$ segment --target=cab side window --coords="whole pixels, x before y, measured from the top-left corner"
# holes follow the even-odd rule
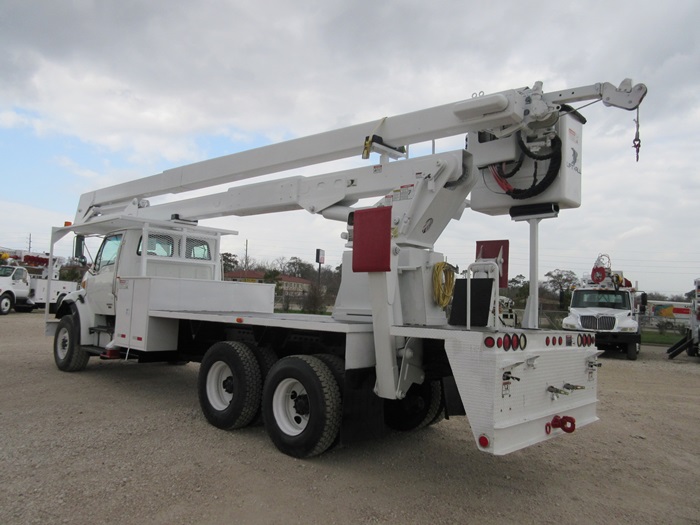
[[[115,264],[121,242],[122,234],[117,234],[106,237],[104,240],[97,255],[95,263],[95,271],[97,272],[106,267]]]

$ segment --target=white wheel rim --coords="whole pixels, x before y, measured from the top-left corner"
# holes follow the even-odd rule
[[[273,395],[272,404],[273,414],[276,422],[281,431],[288,435],[293,436],[298,435],[304,431],[308,424],[309,416],[308,410],[299,411],[298,401],[300,396],[307,396],[307,393],[302,383],[295,379],[288,378],[280,382],[277,386]]]
[[[67,354],[70,341],[69,334],[67,328],[61,328],[58,335],[56,343],[56,352],[60,360],[64,360]]]
[[[215,410],[222,411],[227,409],[233,397],[233,392],[228,392],[225,383],[233,381],[233,375],[228,365],[222,361],[218,361],[212,365],[207,375],[206,385],[207,397],[211,405]]]
[[[10,302],[9,298],[5,297],[3,297],[0,301],[0,311],[4,312],[8,312],[10,308]]]

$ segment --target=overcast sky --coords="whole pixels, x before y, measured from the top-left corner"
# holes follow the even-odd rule
[[[686,293],[700,275],[698,221],[700,146],[700,1],[684,1],[500,1],[329,0],[311,1],[139,0],[0,0],[0,214],[0,246],[24,249],[48,250],[50,228],[72,219],[81,193],[185,164],[296,137],[470,98],[473,92],[494,92],[543,82],[545,92],[603,82],[620,83],[626,76],[649,87],[640,115],[641,156],[636,163],[633,146],[636,113],[597,105],[584,108],[583,205],[540,223],[540,274],[559,268],[588,274],[599,252],[609,254],[614,265],[642,289],[670,294]],[[240,231],[228,240],[225,249],[242,257],[247,239],[249,255],[259,261],[296,256],[311,262],[316,248],[324,248],[328,264],[338,265],[343,248],[342,225],[301,211],[244,218],[231,217],[207,223]],[[436,247],[463,268],[474,259],[476,239],[509,239],[511,256],[510,277],[527,273],[529,227],[506,216],[488,217],[468,210],[459,222],[452,222]],[[62,242],[59,255],[68,255],[71,246]]]

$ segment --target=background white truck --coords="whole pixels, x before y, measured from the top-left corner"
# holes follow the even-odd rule
[[[582,330],[594,334],[596,347],[603,351],[614,350],[625,352],[628,360],[636,360],[641,347],[641,334],[638,314],[643,313],[646,305],[646,293],[640,294],[640,306],[635,303],[636,290],[632,287],[632,283],[624,277],[622,272],[614,272],[611,267],[609,255],[600,254],[595,263],[589,280],[588,278],[584,285],[573,290],[569,314],[562,322],[562,328],[566,330]]]
[[[694,284],[695,293],[691,302],[688,323],[688,327],[683,338],[667,350],[668,358],[673,359],[684,351],[686,352],[688,356],[695,357],[700,355],[700,279],[695,279]]]
[[[412,430],[454,415],[467,414],[479,450],[503,455],[596,421],[597,349],[580,333],[504,328],[498,315],[499,260],[479,260],[469,267],[462,295],[452,298],[451,273],[433,246],[451,219],[459,219],[467,206],[492,215],[507,213],[532,225],[564,208],[580,205],[581,116],[564,104],[591,99],[629,110],[639,107],[647,88],[627,80],[617,87],[606,82],[547,94],[541,84],[470,99],[209,160],[82,195],[73,225],[52,230],[51,257],[57,240],[75,233],[78,258],[85,236],[102,236],[102,244],[80,290],[66,296],[54,320],[47,315],[47,333],[54,336],[54,358],[59,370],[84,370],[92,356],[118,360],[199,362],[198,394],[204,417],[218,428],[241,428],[262,417],[268,435],[280,451],[296,457],[316,456],[335,444],[381,435],[389,429]],[[278,314],[273,311],[273,285],[220,281],[220,237],[233,232],[199,226],[197,220],[230,215],[250,215],[302,209],[345,224],[342,281],[332,316]],[[364,159],[379,153],[379,164],[307,177],[295,176],[235,186],[218,193],[151,205],[149,197],[186,192],[361,154]],[[469,132],[469,148],[409,158],[409,145]],[[507,178],[509,187],[495,195],[485,184]],[[374,207],[355,206],[359,199],[380,198]],[[452,301],[449,321],[444,309]]]
[[[7,315],[13,308],[18,312],[29,312],[36,308],[44,308],[47,302],[52,310],[59,304],[66,295],[78,289],[79,283],[59,280],[57,268],[49,278],[46,268],[42,276],[31,275],[24,266],[2,265],[0,269],[0,315]],[[49,279],[53,280],[50,291],[48,285]]]

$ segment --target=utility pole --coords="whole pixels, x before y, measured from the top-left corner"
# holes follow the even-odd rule
[[[248,241],[246,238],[245,245],[245,250],[244,267],[244,271],[247,271],[248,269]]]
[[[32,245],[31,233],[29,234],[28,243],[28,252],[31,253],[31,243]]]
[[[321,269],[322,265],[325,261],[325,251],[321,249],[317,249],[316,252],[316,261],[318,264],[318,281],[319,291],[321,287]]]

